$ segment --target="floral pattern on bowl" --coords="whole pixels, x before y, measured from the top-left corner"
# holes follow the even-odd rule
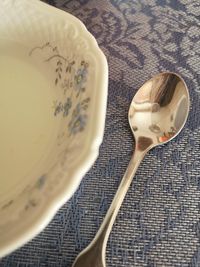
[[[49,62],[54,60],[55,68],[55,86],[60,89],[64,97],[64,101],[55,100],[53,104],[54,114],[56,116],[62,114],[63,118],[71,115],[68,125],[68,133],[71,135],[83,131],[86,125],[88,116],[86,112],[90,101],[90,97],[79,100],[73,110],[73,103],[72,99],[74,94],[76,99],[80,99],[86,90],[86,85],[89,73],[88,71],[89,67],[89,63],[82,60],[77,67],[75,59],[70,61],[59,53],[57,46],[53,47],[48,41],[44,46],[38,46],[30,50],[29,56],[32,56],[39,48],[45,56],[45,48],[52,50],[52,55],[48,56],[44,61]]]

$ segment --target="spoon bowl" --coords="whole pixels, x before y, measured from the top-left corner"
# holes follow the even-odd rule
[[[187,119],[189,111],[189,101],[190,103],[187,87],[183,79],[177,74],[168,72],[164,72],[156,75],[148,81],[138,90],[131,103],[128,116],[129,118],[129,122],[139,150],[151,149],[153,147],[167,142],[174,138],[182,129]]]

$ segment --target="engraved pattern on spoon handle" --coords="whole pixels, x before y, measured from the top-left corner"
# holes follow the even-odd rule
[[[138,150],[136,150],[133,155],[131,159],[114,198],[100,227],[96,235],[90,244],[79,254],[74,263],[72,267],[106,267],[105,259],[106,249],[107,242],[114,223],[118,213],[123,201],[132,181],[137,169],[145,155],[147,150],[142,152]]]

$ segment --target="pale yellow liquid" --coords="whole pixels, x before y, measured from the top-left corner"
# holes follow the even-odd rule
[[[0,49],[0,54],[0,196],[7,194],[21,183],[25,183],[24,179],[30,174],[45,155],[52,141],[52,137],[55,131],[55,118],[53,115],[52,105],[54,98],[53,90],[48,79],[35,65],[31,63],[31,59],[20,56],[14,56],[4,49]]]

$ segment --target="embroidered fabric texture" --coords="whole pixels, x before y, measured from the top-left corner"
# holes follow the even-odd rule
[[[88,0],[45,0],[50,4],[67,11],[81,19],[96,38],[100,46],[106,55],[109,63],[109,87],[108,104],[105,134],[99,157],[94,166],[84,178],[78,190],[71,200],[62,207],[48,227],[37,237],[22,248],[0,261],[0,267],[23,267],[52,266],[70,267],[77,254],[90,242],[100,225],[110,204],[125,170],[134,147],[134,143],[127,119],[128,108],[132,98],[138,88],[152,75],[165,70],[177,72],[182,75],[188,85],[191,98],[191,109],[188,121],[185,128],[177,138],[169,144],[156,148],[147,155],[139,169],[121,209],[108,243],[107,252],[107,266],[112,267],[164,267],[200,267],[200,167],[199,163],[200,153],[200,46],[200,3],[196,0],[135,0],[117,0],[104,0],[100,1]]]

